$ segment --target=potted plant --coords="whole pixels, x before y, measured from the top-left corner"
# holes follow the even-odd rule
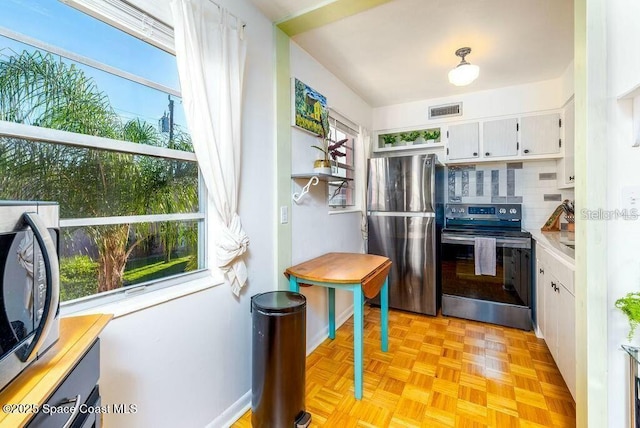
[[[411,132],[401,133],[400,135],[400,139],[401,141],[405,141],[407,145],[411,145],[416,140],[420,137],[420,132],[416,131],[409,131]]]
[[[432,130],[428,130],[424,132],[424,137],[425,141],[429,144],[432,144],[436,142],[436,141],[440,136],[440,130],[438,129],[434,129]]]
[[[397,136],[394,134],[384,134],[386,135],[382,135],[382,137],[385,147],[392,147],[397,141]]]
[[[337,142],[331,141],[328,125],[323,122],[322,126],[323,130],[322,134],[318,135],[322,143],[321,145],[312,145],[311,147],[315,148],[323,153],[323,159],[317,159],[314,163],[314,172],[322,174],[331,174],[331,160],[336,161],[337,158],[346,156],[344,153],[340,152],[340,148],[349,140],[346,138]]]
[[[640,292],[631,292],[624,297],[616,300],[615,307],[621,310],[628,318],[630,326],[630,330],[628,334],[628,340],[631,341],[633,337],[635,330],[640,324]]]

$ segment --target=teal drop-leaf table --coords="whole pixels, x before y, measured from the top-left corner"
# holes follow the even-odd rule
[[[291,291],[299,292],[300,285],[313,285],[326,287],[328,292],[329,332],[329,338],[335,339],[335,289],[351,291],[354,297],[354,389],[356,399],[361,399],[363,392],[363,333],[364,317],[363,313],[364,297],[371,298],[380,293],[381,309],[381,348],[385,353],[388,349],[388,275],[392,262],[386,257],[368,254],[348,253],[329,253],[286,269],[285,274],[289,279],[289,287]]]

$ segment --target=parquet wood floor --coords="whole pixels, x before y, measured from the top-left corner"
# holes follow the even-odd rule
[[[389,314],[389,353],[380,352],[380,310],[367,306],[365,311],[364,394],[362,401],[355,400],[353,393],[353,326],[351,318],[337,331],[335,340],[325,340],[307,359],[306,400],[307,411],[312,413],[312,427],[500,427],[575,427],[575,404],[544,342],[530,332],[442,316],[432,317],[391,310]],[[251,427],[251,416],[249,410],[233,427]]]

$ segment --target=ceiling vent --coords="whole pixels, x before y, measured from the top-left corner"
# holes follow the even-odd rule
[[[429,119],[446,117],[457,116],[462,116],[462,102],[458,103],[429,107]]]

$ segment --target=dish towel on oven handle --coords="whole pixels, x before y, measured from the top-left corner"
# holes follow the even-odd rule
[[[496,276],[496,238],[480,237],[475,237],[474,240],[475,275],[487,275]]]

